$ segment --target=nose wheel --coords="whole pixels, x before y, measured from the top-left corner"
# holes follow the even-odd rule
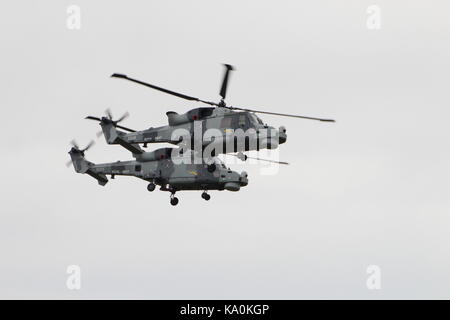
[[[201,195],[201,196],[204,200],[209,201],[211,197],[205,190]]]
[[[172,206],[176,206],[178,204],[179,200],[176,196],[175,198],[175,193],[172,193],[170,197],[170,203]]]

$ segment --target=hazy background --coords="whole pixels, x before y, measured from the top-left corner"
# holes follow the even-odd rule
[[[210,1],[77,1],[3,1],[0,6],[0,99],[2,122],[0,244],[0,298],[290,299],[329,298],[450,298],[449,205],[450,170],[449,105],[450,4],[446,1]],[[335,118],[335,124],[269,116],[261,116],[270,126],[287,126],[288,142],[280,147],[280,159],[291,163],[272,176],[262,176],[258,165],[232,165],[233,170],[248,170],[250,183],[238,193],[213,192],[209,203],[200,198],[200,192],[179,193],[180,205],[171,207],[168,193],[146,191],[146,182],[120,176],[101,188],[96,181],[65,167],[72,137],[85,146],[100,128],[95,122],[83,120],[86,115],[100,116],[108,106],[118,118],[127,109],[132,115],[123,125],[138,129],[167,124],[166,111],[184,112],[199,105],[120,80],[108,78],[115,71],[209,100],[217,100],[223,71],[221,63],[232,63],[237,69],[230,78],[227,101],[231,104],[281,112]],[[99,162],[131,159],[129,152],[119,146],[108,146],[101,138],[87,154],[88,160]],[[80,265],[82,272],[82,288],[78,292],[66,289],[67,265]],[[370,290],[366,286],[366,266],[379,265],[382,272],[382,290]],[[381,30],[368,30],[366,7],[375,4],[383,10]],[[71,3],[81,7],[81,31],[66,28],[67,8]]]

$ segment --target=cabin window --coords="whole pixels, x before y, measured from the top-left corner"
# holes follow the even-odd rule
[[[135,167],[135,171],[138,172],[140,172],[142,168],[141,169],[141,165],[136,165]]]
[[[239,116],[239,126],[244,127],[246,123],[246,118],[245,114],[243,114]]]
[[[225,116],[222,120],[221,122],[222,128],[231,128],[231,124],[232,118],[231,116]]]
[[[207,117],[212,115],[214,108],[201,108],[200,111],[200,118],[202,118]]]

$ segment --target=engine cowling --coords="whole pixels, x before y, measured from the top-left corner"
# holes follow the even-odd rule
[[[174,126],[190,122],[199,120],[212,115],[214,108],[206,107],[201,107],[203,108],[199,108],[193,109],[183,114],[179,114],[173,111],[170,111],[166,113],[168,120],[170,126]]]
[[[162,148],[149,152],[145,152],[141,154],[136,155],[136,160],[143,162],[151,161],[155,161],[167,159],[170,159],[172,154],[173,148]]]
[[[166,114],[168,118],[168,122],[170,126],[174,126],[189,122],[191,121],[187,113],[181,115],[175,112],[171,111],[170,111],[166,113]]]

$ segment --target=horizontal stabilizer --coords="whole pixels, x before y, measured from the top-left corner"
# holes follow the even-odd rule
[[[144,151],[138,146],[140,145],[132,144],[131,144],[122,139],[123,138],[118,137],[116,140],[118,144],[125,148],[134,154],[142,154]]]
[[[92,171],[94,170],[88,169],[85,173],[89,175],[98,181],[99,185],[104,186],[108,181],[107,177],[103,174]]]

